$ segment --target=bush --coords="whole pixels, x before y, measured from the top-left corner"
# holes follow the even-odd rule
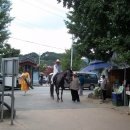
[[[100,97],[101,95],[101,88],[99,87],[95,87],[94,92],[95,97]]]

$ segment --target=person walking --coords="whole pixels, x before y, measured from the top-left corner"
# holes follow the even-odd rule
[[[72,97],[72,101],[75,102],[75,101],[80,102],[80,100],[79,96],[78,91],[80,87],[80,82],[78,77],[76,73],[73,73],[73,78],[70,84],[71,95]]]
[[[83,94],[83,89],[84,83],[84,79],[83,75],[79,75],[80,84],[80,88],[79,95],[82,96]]]
[[[53,83],[53,79],[56,74],[62,72],[61,63],[59,59],[57,59],[53,67],[53,74],[51,80],[52,85]]]
[[[40,74],[39,84],[42,85],[43,85],[43,74]]]
[[[24,91],[24,95],[26,95],[26,92],[29,90],[30,84],[31,81],[29,72],[25,69],[21,76],[21,90]]]
[[[102,101],[103,103],[106,99],[106,95],[107,87],[107,81],[105,77],[105,75],[102,75],[101,90],[102,92]]]

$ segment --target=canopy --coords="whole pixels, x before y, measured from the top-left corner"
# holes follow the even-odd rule
[[[101,62],[99,63],[95,63],[90,65],[86,67],[79,71],[82,72],[91,71],[99,69],[108,68],[112,66],[110,63]]]

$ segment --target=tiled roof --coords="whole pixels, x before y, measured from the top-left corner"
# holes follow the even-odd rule
[[[28,62],[30,62],[34,64],[37,64],[37,60],[38,58],[37,57],[33,57],[33,56],[29,54],[30,55],[24,55],[19,57],[19,63]]]

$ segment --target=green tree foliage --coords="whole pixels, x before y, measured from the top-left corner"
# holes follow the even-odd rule
[[[65,70],[68,68],[70,68],[71,58],[71,54],[70,50],[66,50],[66,54],[65,52],[61,61],[62,65],[62,69]]]
[[[11,48],[12,47],[8,44],[6,44],[4,45],[2,51],[3,49],[3,56],[4,58],[9,57],[18,57],[20,53],[20,50],[15,50],[17,49]]]
[[[63,55],[63,53],[47,52],[46,52],[42,54],[40,60],[41,58],[41,63],[43,63],[47,65],[53,66],[57,58],[58,59],[62,59]]]
[[[16,49],[12,48],[11,47],[8,43],[7,45],[7,40],[9,37],[10,33],[8,29],[8,27],[10,23],[13,19],[14,18],[10,17],[11,4],[9,0],[0,0],[0,57],[5,57],[18,56],[20,52],[19,50],[14,50]]]
[[[81,60],[81,57],[74,48],[73,54],[72,63],[72,70],[74,71],[78,71],[83,67],[87,64],[83,64],[85,63]],[[70,68],[71,64],[71,50],[66,50],[66,52],[65,52],[63,57],[61,61],[63,70],[67,70],[65,69]]]
[[[72,8],[72,12],[70,10],[67,16],[69,20],[65,21],[66,25],[69,30],[69,33],[73,34],[75,39],[75,44],[79,52],[82,56],[85,56],[91,59],[98,59],[106,61],[110,59],[113,54],[113,53],[117,53],[119,62],[125,62],[129,64],[130,64],[130,1],[128,0],[63,0],[63,5],[68,8]],[[58,2],[62,2],[61,0],[58,0]]]
[[[62,58],[64,54],[62,53],[47,52],[43,53],[40,55],[34,52],[21,56],[23,57],[27,57],[33,60],[33,62],[37,63],[38,65],[39,63],[39,61],[40,59],[40,63],[42,67],[47,65],[48,66],[53,66],[57,58],[58,59],[62,59]]]
[[[63,1],[63,6],[68,8],[75,7],[79,6],[80,2],[80,0],[57,0],[59,3]]]

